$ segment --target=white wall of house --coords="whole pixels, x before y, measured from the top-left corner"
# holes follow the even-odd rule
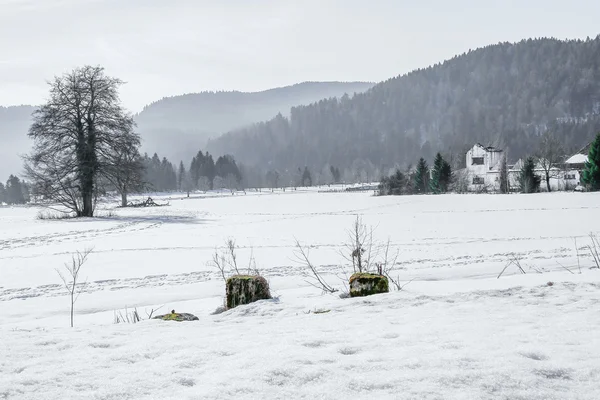
[[[498,171],[491,170],[499,164],[503,156],[503,152],[495,149],[491,150],[476,143],[466,154],[466,167],[470,191],[480,191],[484,189],[493,190],[496,185],[499,189]]]

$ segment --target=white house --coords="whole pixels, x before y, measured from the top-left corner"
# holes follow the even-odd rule
[[[480,191],[489,188],[491,189],[495,187],[499,188],[499,174],[501,161],[504,155],[503,150],[498,149],[490,146],[486,147],[480,144],[475,144],[466,154],[466,168],[465,173],[469,191]]]
[[[501,164],[504,154],[503,150],[492,147],[486,147],[480,144],[475,144],[466,154],[466,168],[459,172],[465,181],[468,190],[473,192],[490,191],[500,191],[500,174]],[[573,190],[580,182],[580,175],[587,159],[588,145],[569,158],[561,165],[552,168],[550,172],[550,190]],[[523,165],[523,160],[519,160],[513,165],[507,165],[508,179],[511,191],[518,190],[520,172]],[[546,190],[545,172],[539,161],[535,168],[535,173],[542,178],[540,190]]]

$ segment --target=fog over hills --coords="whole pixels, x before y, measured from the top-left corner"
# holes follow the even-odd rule
[[[218,136],[226,132],[269,119],[278,114],[289,115],[291,108],[295,106],[308,105],[323,99],[364,92],[373,86],[373,83],[357,82],[346,83],[340,82],[306,82],[291,86],[250,93],[234,91],[230,92],[205,92],[164,98],[145,107],[135,118],[143,141],[142,150],[151,153],[156,152],[176,163],[182,160],[187,163],[200,149],[204,149],[209,138]]]
[[[241,127],[269,119],[278,114],[288,115],[293,106],[306,105],[322,99],[363,92],[375,84],[366,82],[306,82],[290,86],[251,93],[234,91],[228,92],[204,92],[164,98],[148,105],[134,117],[143,141],[142,150],[151,154],[156,152],[175,163],[184,160],[187,164],[200,148],[205,148],[207,139]],[[21,155],[29,152],[32,142],[26,137],[31,120],[31,114],[36,108],[32,106],[18,106],[16,107],[0,107],[0,182],[11,173],[19,174],[22,169]]]

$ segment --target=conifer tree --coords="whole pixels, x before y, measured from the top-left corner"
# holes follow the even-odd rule
[[[500,168],[499,177],[500,189],[500,193],[504,194],[509,193],[508,171],[507,167],[506,156],[504,155],[501,161]]]
[[[429,187],[432,193],[438,194],[443,192],[441,184],[442,176],[441,178],[444,161],[442,155],[438,152],[435,158],[431,176],[431,179],[429,183]]]
[[[310,172],[308,169],[308,167],[305,167],[305,168],[302,175],[302,186],[308,187],[306,186],[312,186],[312,177]]]
[[[393,175],[389,177],[383,177],[379,185],[379,195],[401,195],[406,193],[407,185],[407,179],[405,175],[398,169],[397,169]]]
[[[183,161],[180,161],[179,169],[178,174],[178,190],[182,190],[183,188],[183,181],[185,177],[186,173]]]
[[[22,188],[20,179],[14,175],[10,175],[6,185],[6,200],[7,204],[25,204],[25,198],[23,192],[23,188]]]
[[[592,143],[588,153],[588,159],[582,172],[582,181],[587,185],[589,189],[595,191],[600,190],[600,133],[598,133],[595,139]]]
[[[440,177],[440,186],[443,193],[444,193],[448,192],[451,184],[453,180],[453,176],[451,164],[444,160],[443,159],[442,166]]]
[[[0,205],[5,202],[6,202],[6,191],[3,183],[1,181],[0,184]]]
[[[214,187],[214,182],[216,175],[216,168],[215,163],[212,156],[207,152],[205,156],[203,164],[200,172],[200,176],[207,178],[209,188],[211,191]]]
[[[541,180],[539,176],[535,174],[535,161],[533,157],[528,157],[525,161],[521,170],[520,175],[520,189],[522,193],[535,193],[539,191]]]
[[[416,193],[427,193],[429,188],[429,169],[427,163],[424,158],[420,158],[417,165],[417,169],[415,175],[415,186],[414,188]]]

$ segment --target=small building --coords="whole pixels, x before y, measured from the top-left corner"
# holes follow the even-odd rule
[[[466,175],[465,179],[468,186],[468,190],[475,192],[491,190],[499,189],[499,175],[501,164],[504,154],[503,150],[490,146],[486,147],[478,143],[471,148],[466,154],[466,167],[465,171]]]
[[[500,175],[504,154],[503,150],[494,147],[475,144],[466,154],[466,168],[456,172],[463,180],[468,191],[475,192],[492,192],[500,190]],[[589,144],[576,154],[570,157],[561,164],[553,167],[550,172],[550,190],[574,190],[580,183],[581,173],[588,158]],[[523,164],[523,160],[518,160],[515,164],[506,166],[510,191],[519,191],[519,179]],[[542,180],[540,188],[544,192],[547,188],[544,169],[538,159],[535,168],[535,172]]]

